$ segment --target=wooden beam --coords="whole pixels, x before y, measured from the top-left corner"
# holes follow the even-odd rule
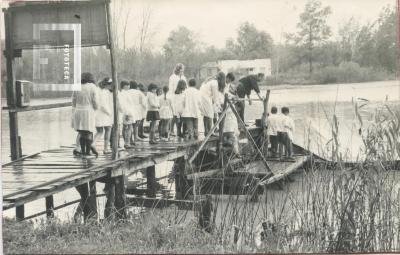
[[[263,132],[263,136],[264,146],[263,145],[264,153],[265,157],[268,157],[268,136],[267,132],[268,110],[268,105],[270,93],[270,92],[269,88],[266,93],[266,96],[264,100],[263,101],[264,110],[263,111],[262,119],[261,123]]]
[[[230,101],[229,98],[227,101],[231,109],[235,115],[236,117],[244,128],[247,135],[250,139],[249,139],[253,144],[256,149],[257,153],[259,154],[263,161],[267,170],[272,173],[272,172],[266,160],[258,147],[256,143],[247,129],[245,124],[243,120],[240,117],[235,107]]]
[[[8,106],[1,108],[4,110],[9,110],[9,112],[14,112],[12,113],[19,112],[23,112],[40,110],[51,109],[57,108],[68,107],[72,106],[72,102],[65,102],[63,103],[58,103],[42,105],[38,105],[23,107],[12,107]]]
[[[195,158],[196,158],[199,153],[204,147],[207,143],[210,138],[215,131],[216,129],[222,121],[224,116],[225,116],[228,109],[227,107],[221,114],[220,117],[211,129],[207,135],[204,139],[201,144],[197,150],[191,157],[188,162],[191,163],[192,163]]]
[[[223,173],[223,169],[221,168],[219,169],[215,169],[199,172],[194,173],[186,175],[186,176],[188,180],[192,180],[196,178],[200,178],[209,177],[213,176],[218,173]]]
[[[191,200],[177,200],[173,199],[153,198],[149,198],[134,196],[127,196],[127,205],[129,206],[133,206],[151,208],[163,208],[167,207],[171,205],[175,205],[181,210],[193,210],[194,208],[194,204],[195,202]]]

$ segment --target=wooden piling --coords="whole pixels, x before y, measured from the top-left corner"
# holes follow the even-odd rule
[[[124,219],[127,217],[126,206],[126,202],[125,183],[125,179],[123,175],[122,176],[114,177],[115,189],[115,201],[116,215],[118,219]]]
[[[118,157],[119,130],[118,117],[118,95],[119,85],[117,79],[116,64],[114,54],[114,42],[112,37],[111,22],[110,6],[109,1],[106,5],[107,24],[108,32],[108,45],[110,52],[111,67],[111,71],[113,86],[113,106],[114,120],[112,134],[112,140],[113,138],[112,147],[112,153],[113,159],[117,159]]]
[[[9,109],[9,122],[10,138],[11,156],[11,160],[15,160],[21,157],[20,141],[18,133],[18,115],[16,111],[13,110],[16,108],[16,98],[15,79],[13,69],[14,51],[12,39],[12,13],[9,11],[5,11],[5,34],[6,60],[7,84],[6,88],[7,92],[7,104]]]
[[[175,198],[179,200],[181,199],[185,199],[187,197],[188,191],[188,182],[185,175],[185,168],[186,166],[184,157],[179,157],[181,158],[176,159],[174,164],[175,182]]]
[[[266,93],[266,96],[264,100],[263,101],[263,108],[264,106],[262,118],[261,125],[263,126],[261,127],[263,132],[262,131],[263,136],[262,136],[264,156],[267,157],[268,157],[268,144],[269,140],[268,139],[267,129],[268,113],[268,104],[269,100],[270,90],[268,89]]]
[[[115,201],[115,184],[113,179],[109,178],[105,184],[105,188],[104,188],[106,195],[106,201],[104,213],[104,218],[109,220],[112,219],[113,214],[115,206],[114,207]]]
[[[90,182],[89,183],[89,195],[88,199],[89,213],[89,217],[92,218],[97,219],[98,215],[97,208],[97,196],[96,185],[96,181],[92,181]]]
[[[24,205],[19,205],[21,206],[17,206],[16,209],[16,220],[18,221],[20,221],[24,220],[25,216],[25,214]]]
[[[54,216],[54,200],[53,195],[49,195],[51,196],[47,196],[45,199],[46,210],[46,214],[48,218],[53,218]]]
[[[155,197],[156,195],[157,183],[155,173],[155,166],[151,166],[146,168],[147,189],[147,196],[150,197]]]
[[[81,201],[76,214],[79,214],[80,209],[81,210],[83,211],[84,221],[86,221],[91,218],[97,218],[97,207],[96,200],[92,198],[90,192],[94,193],[95,195],[95,181],[91,182],[90,183],[90,184],[86,183],[76,186],[76,188],[79,193],[81,197]]]

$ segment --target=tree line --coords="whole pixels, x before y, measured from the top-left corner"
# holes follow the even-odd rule
[[[382,80],[394,78],[397,68],[397,17],[395,7],[388,6],[383,8],[378,18],[374,21],[362,24],[357,20],[352,18],[339,25],[337,35],[333,37],[331,27],[326,23],[333,10],[328,6],[323,6],[319,0],[309,0],[305,6],[303,11],[300,15],[296,33],[284,34],[284,42],[274,42],[269,32],[257,29],[255,25],[245,21],[238,27],[236,38],[228,38],[223,48],[208,46],[197,37],[196,33],[184,26],[180,26],[171,31],[160,52],[152,49],[151,42],[155,34],[155,30],[152,26],[153,10],[149,7],[143,8],[140,22],[135,22],[138,26],[137,42],[131,46],[127,46],[126,38],[130,25],[128,21],[130,10],[115,6],[113,16],[114,32],[118,78],[138,81],[147,84],[151,82],[166,83],[175,64],[179,62],[184,63],[186,68],[185,73],[187,77],[198,77],[202,65],[207,62],[220,60],[241,59],[271,58],[272,66],[272,76],[266,78],[267,84],[312,84]],[[82,69],[91,72],[99,79],[110,74],[110,64],[109,51],[104,47],[82,48]],[[32,79],[32,51],[23,51],[23,57],[17,61],[16,68],[17,79]],[[44,75],[45,82],[56,83],[62,80],[62,65],[49,65]],[[46,52],[49,63],[58,61],[60,53],[55,50]],[[2,65],[2,74],[6,73]]]

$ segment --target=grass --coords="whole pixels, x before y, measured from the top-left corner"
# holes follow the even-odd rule
[[[351,167],[345,167],[336,148],[332,149],[332,158],[337,161],[333,170],[331,164],[311,164],[303,169],[298,180],[290,183],[281,183],[280,189],[268,188],[257,203],[251,202],[251,196],[256,187],[257,179],[249,175],[241,188],[247,187],[248,195],[234,195],[214,196],[214,209],[212,217],[213,229],[211,234],[199,229],[196,217],[172,207],[161,210],[151,210],[147,213],[138,216],[131,215],[127,221],[79,224],[73,223],[64,223],[57,220],[34,222],[15,222],[11,220],[3,220],[4,251],[8,254],[15,253],[209,253],[257,252],[278,253],[301,252],[400,252],[400,175],[395,165],[390,163],[399,158],[400,150],[400,114],[387,106],[378,107],[373,122],[366,125],[359,112],[367,102],[359,102],[354,105],[354,118],[358,120],[364,145],[364,159]],[[332,146],[340,147],[337,137],[340,129],[336,118],[332,115]],[[250,155],[254,154],[250,148],[244,148]]]

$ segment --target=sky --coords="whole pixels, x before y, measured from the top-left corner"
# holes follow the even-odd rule
[[[308,0],[201,0],[119,0],[127,7],[121,12],[121,16],[130,9],[130,15],[128,21],[130,33],[126,37],[127,44],[135,44],[138,28],[137,22],[142,20],[141,15],[144,9],[151,8],[152,14],[150,25],[154,35],[151,42],[155,49],[162,47],[168,37],[170,31],[182,25],[195,32],[198,39],[209,45],[213,45],[217,47],[224,47],[226,39],[230,37],[235,38],[240,24],[247,21],[254,24],[258,29],[267,31],[277,43],[284,40],[283,33],[291,33],[296,31],[296,26],[299,20],[299,16]],[[321,0],[323,6],[331,6],[332,12],[328,20],[334,36],[340,24],[353,17],[359,20],[361,24],[375,20],[384,6],[388,5],[395,6],[397,0]]]
[[[219,48],[224,47],[226,39],[236,37],[237,30],[240,24],[247,21],[254,24],[259,30],[263,30],[269,33],[275,42],[280,42],[284,40],[283,34],[296,32],[296,25],[299,20],[299,14],[303,11],[307,0],[112,0],[112,8],[116,9],[117,16],[120,20],[118,28],[122,28],[125,17],[129,14],[126,37],[126,44],[131,47],[137,43],[139,24],[142,20],[143,9],[151,9],[150,30],[153,34],[149,46],[155,50],[161,50],[171,30],[175,29],[180,26],[185,26],[194,32],[198,40],[202,41],[207,45],[212,45]],[[331,6],[332,12],[328,20],[334,36],[340,24],[353,17],[359,20],[361,24],[375,20],[384,6],[388,5],[395,6],[397,0],[320,0],[324,6]],[[1,20],[1,34],[4,39],[4,26],[2,14],[0,14]],[[123,8],[119,9],[120,4]]]

